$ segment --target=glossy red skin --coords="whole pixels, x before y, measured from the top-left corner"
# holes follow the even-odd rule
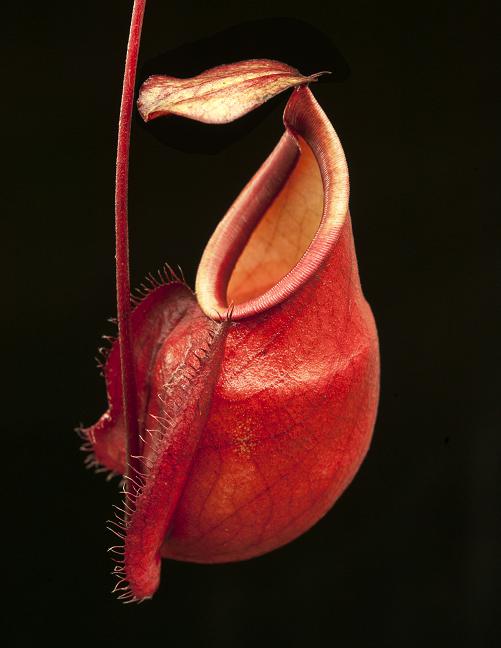
[[[319,273],[286,301],[259,315],[234,323],[228,333],[220,375],[216,385],[208,418],[195,455],[188,480],[173,517],[168,538],[162,548],[162,555],[177,559],[206,563],[242,560],[267,552],[299,536],[325,514],[353,478],[368,449],[375,418],[379,389],[379,362],[377,336],[372,314],[361,292],[352,238],[349,216],[329,261]]]

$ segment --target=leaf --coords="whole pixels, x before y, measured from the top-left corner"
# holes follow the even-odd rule
[[[143,120],[147,122],[157,117],[174,114],[209,124],[222,124],[231,122],[251,111],[278,94],[290,88],[315,81],[322,72],[307,76],[302,75],[298,70],[278,61],[263,59],[253,59],[246,61],[215,67],[189,79],[179,79],[174,77],[155,75],[148,78],[141,87],[138,102],[138,108]]]

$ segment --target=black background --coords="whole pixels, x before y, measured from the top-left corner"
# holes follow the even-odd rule
[[[116,498],[116,483],[84,471],[74,426],[95,421],[105,406],[104,386],[93,361],[102,333],[114,332],[105,319],[114,315],[113,187],[116,126],[131,2],[23,2],[3,10],[3,170],[2,262],[3,342],[2,471],[4,558],[2,589],[9,599],[7,645],[246,646],[496,646],[500,638],[496,612],[500,541],[499,501],[494,490],[499,477],[499,421],[496,428],[499,329],[495,328],[494,225],[498,177],[494,171],[494,46],[492,2],[378,3],[305,1],[303,5],[271,0],[216,5],[150,0],[144,26],[139,81],[148,73],[193,74],[218,63],[252,57],[279,58],[308,73],[326,68],[334,72],[312,88],[342,139],[350,167],[352,216],[363,287],[378,322],[382,359],[381,403],[372,448],[357,478],[331,512],[301,539],[271,554],[245,563],[216,566],[164,562],[161,587],[152,602],[122,607],[111,594],[110,563],[105,551],[111,540],[104,523]],[[203,126],[176,121],[144,127],[135,119],[131,155],[130,220],[132,284],[167,261],[181,265],[191,283],[208,236],[237,193],[279,139],[285,96],[281,97],[230,127]]]

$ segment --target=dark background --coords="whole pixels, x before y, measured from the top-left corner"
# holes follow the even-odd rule
[[[494,172],[494,2],[394,3],[261,1],[213,6],[200,3],[150,0],[145,21],[139,80],[148,73],[193,74],[218,63],[252,57],[276,57],[309,72],[331,68],[332,72],[312,89],[341,137],[350,166],[352,216],[363,287],[378,322],[382,359],[381,403],[372,448],[356,479],[331,512],[308,533],[285,548],[249,562],[217,566],[164,562],[161,588],[152,602],[122,607],[111,594],[111,564],[105,551],[111,540],[104,523],[117,499],[116,484],[84,470],[74,426],[93,423],[105,407],[104,386],[93,361],[102,333],[114,332],[105,319],[114,315],[113,185],[116,127],[131,2],[20,2],[3,11],[2,218],[3,383],[2,442],[4,549],[2,589],[9,599],[7,645],[246,646],[497,646],[500,639],[496,591],[500,576],[499,466],[498,365],[499,328],[495,328],[494,225],[499,178]],[[130,226],[133,285],[167,261],[181,266],[192,283],[202,250],[217,221],[280,137],[284,95],[230,127],[202,126],[176,120],[146,128],[135,120],[131,156]]]

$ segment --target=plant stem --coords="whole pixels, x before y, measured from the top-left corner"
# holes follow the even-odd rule
[[[137,397],[130,329],[130,289],[128,219],[127,213],[128,199],[128,179],[130,136],[137,63],[141,32],[146,0],[135,0],[133,5],[126,59],[119,121],[116,168],[115,211],[117,310],[123,404],[127,457],[126,475],[134,478],[136,470],[140,468],[140,461],[137,457],[140,453]],[[133,487],[129,483],[127,491]]]

